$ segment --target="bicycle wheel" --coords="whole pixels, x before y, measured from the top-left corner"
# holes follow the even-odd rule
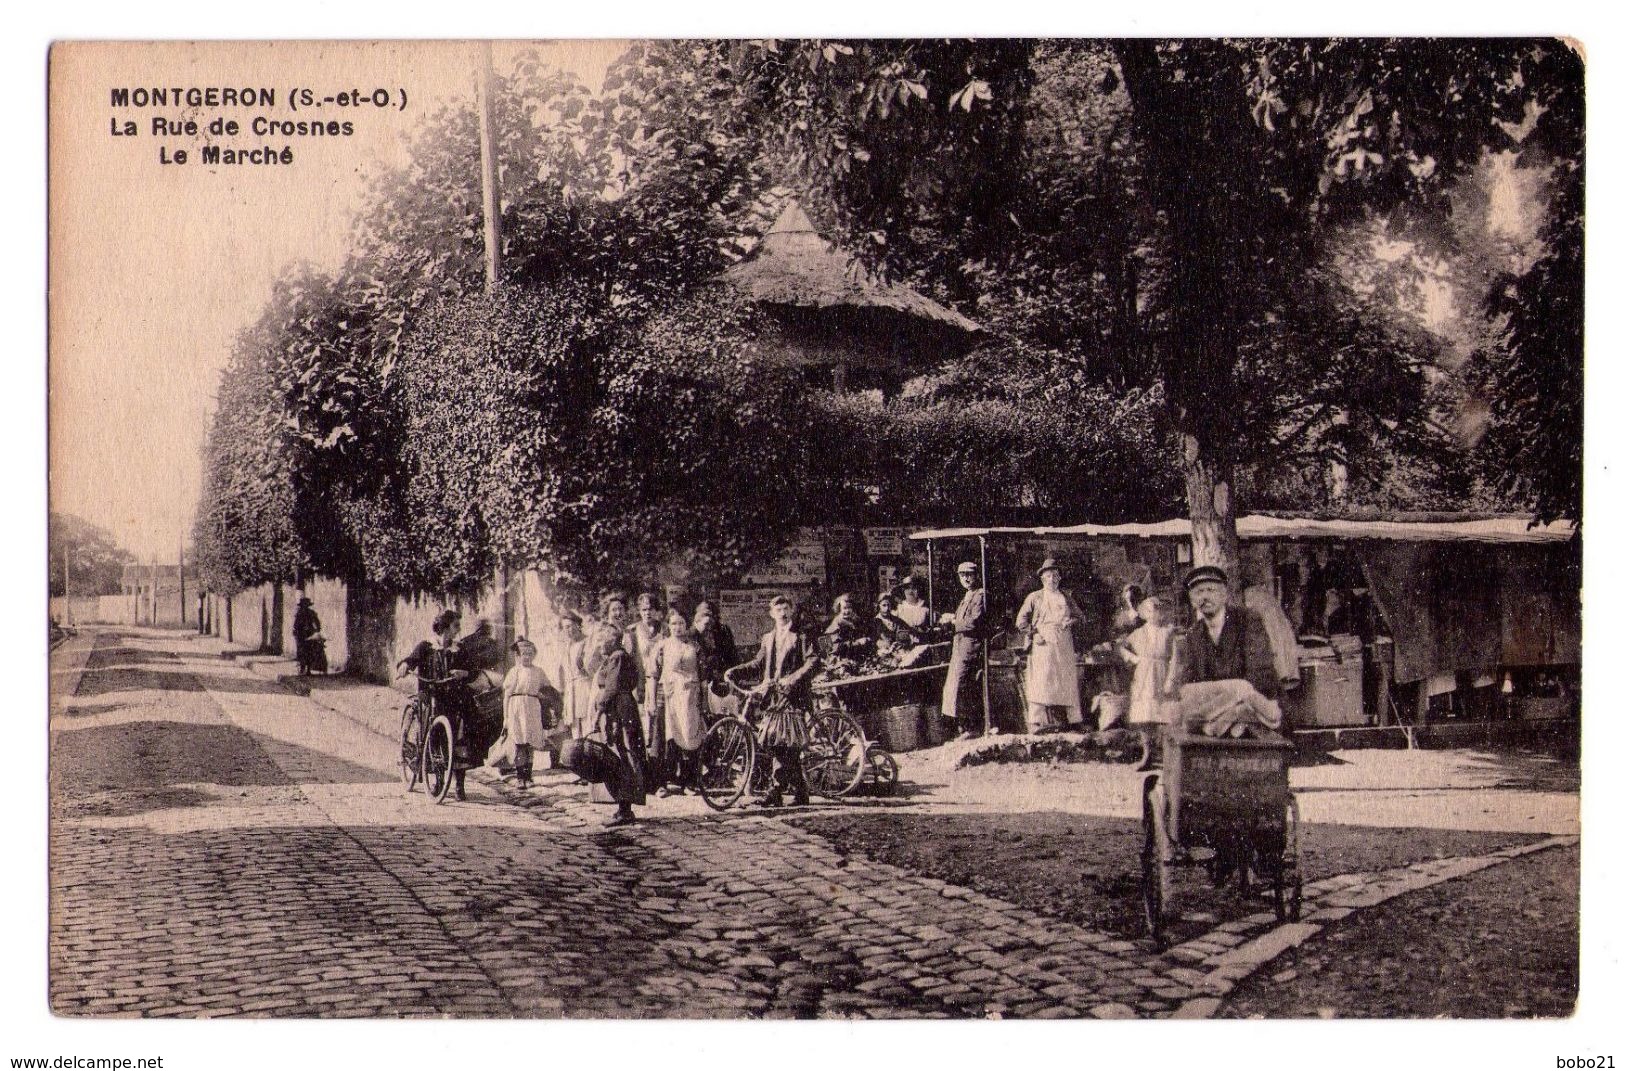
[[[803,771],[810,791],[826,798],[839,798],[848,795],[862,782],[867,764],[868,743],[860,727],[848,716],[835,712],[826,712],[813,718],[809,726],[808,740],[802,754]]]
[[[413,699],[403,707],[400,741],[400,752],[398,763],[400,777],[407,792],[411,792],[416,786],[421,776],[421,760],[425,721],[417,699]]]
[[[724,718],[712,725],[701,740],[699,751],[699,790],[706,804],[714,810],[725,810],[735,804],[749,788],[756,765],[755,758],[756,749],[754,736],[748,725],[736,718]]]
[[[425,738],[422,754],[422,776],[426,790],[436,804],[443,802],[453,786],[455,779],[453,771],[454,735],[450,721],[445,715],[438,715],[430,722]]]
[[[891,753],[877,746],[871,746],[868,752],[868,761],[873,773],[873,794],[877,796],[890,796],[895,793],[900,775],[898,763]]]

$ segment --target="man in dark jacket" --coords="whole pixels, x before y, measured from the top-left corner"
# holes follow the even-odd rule
[[[778,594],[770,600],[769,611],[775,627],[762,636],[754,658],[725,672],[726,679],[744,691],[738,676],[757,677],[758,683],[748,690],[768,701],[759,736],[772,767],[773,788],[763,802],[770,807],[783,806],[785,793],[791,792],[797,805],[809,803],[809,791],[799,757],[808,739],[802,711],[810,702],[810,677],[819,667],[820,659],[813,647],[794,627],[794,608],[789,598]],[[778,692],[784,702],[771,703],[773,692]]]
[[[953,614],[952,623],[953,636],[949,666],[942,693],[941,712],[947,729],[963,738],[982,728],[977,722],[983,718],[982,676],[986,645],[990,632],[987,616],[987,595],[982,583],[980,567],[973,561],[959,563],[957,574],[965,593]]]
[[[298,601],[292,625],[298,674],[304,676],[316,672],[326,673],[327,669],[325,643],[321,636],[322,626],[319,617],[313,608],[312,601],[307,597],[301,597]]]
[[[1273,655],[1265,625],[1257,613],[1229,600],[1229,581],[1226,573],[1217,566],[1197,566],[1186,575],[1185,590],[1197,617],[1176,646],[1168,684],[1170,693],[1176,695],[1181,684],[1238,679],[1247,680],[1260,693],[1271,700],[1280,694],[1280,681],[1275,671]]]

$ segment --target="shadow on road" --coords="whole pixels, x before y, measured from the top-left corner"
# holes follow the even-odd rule
[[[226,786],[279,786],[301,783],[363,784],[389,782],[392,778],[375,770],[314,750],[266,738],[264,743],[310,772],[296,783],[265,755],[259,735],[228,725],[191,724],[177,721],[145,720],[111,725],[82,726],[52,733],[50,786],[54,798],[108,791],[152,791],[177,785],[214,784]]]

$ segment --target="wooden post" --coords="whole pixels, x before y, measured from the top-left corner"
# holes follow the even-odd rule
[[[481,164],[482,208],[485,255],[485,293],[495,296],[501,284],[501,250],[500,143],[492,99],[495,80],[491,44],[485,41],[480,47],[480,64],[478,74],[478,124]],[[498,563],[493,581],[497,592],[498,629],[504,650],[512,641],[514,633],[509,571],[506,563]]]
[[[991,728],[989,665],[989,640],[985,637],[979,641],[981,660],[981,686],[984,716],[983,737],[989,735]],[[983,614],[984,628],[992,607],[987,603],[989,578],[987,564],[987,542],[986,535],[978,536],[980,557],[981,581],[984,591],[984,610]]]
[[[927,595],[928,611],[930,615],[929,621],[932,626],[936,625],[936,614],[934,600],[934,539],[927,539],[928,572],[927,577]]]

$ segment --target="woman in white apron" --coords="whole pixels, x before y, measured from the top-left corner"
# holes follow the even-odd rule
[[[1047,558],[1037,571],[1043,586],[1026,598],[1016,618],[1016,630],[1029,638],[1029,658],[1025,678],[1028,730],[1035,731],[1057,723],[1052,718],[1052,708],[1065,708],[1065,723],[1082,721],[1076,655],[1071,629],[1082,616],[1073,600],[1060,590],[1061,573],[1055,559]]]
[[[664,704],[670,783],[656,794],[663,797],[698,788],[698,750],[706,729],[706,690],[701,674],[701,650],[682,611],[674,607],[668,612],[666,637],[659,643],[656,653],[656,677]]]
[[[571,687],[567,712],[572,724],[572,738],[584,739],[592,732],[594,719],[592,703],[593,683],[592,669],[589,665],[592,659],[591,643],[602,626],[597,618],[589,614],[583,617],[572,644],[569,665],[571,676]]]

